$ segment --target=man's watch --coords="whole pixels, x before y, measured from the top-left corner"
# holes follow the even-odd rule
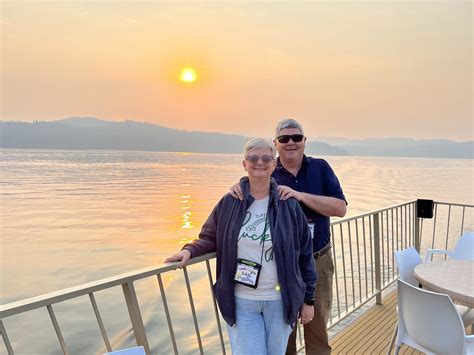
[[[315,300],[313,299],[305,299],[304,302],[306,305],[313,306],[315,304]]]

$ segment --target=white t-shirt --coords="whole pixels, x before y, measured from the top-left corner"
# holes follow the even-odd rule
[[[255,200],[248,209],[238,237],[238,258],[249,260],[258,263],[262,265],[260,276],[257,289],[238,284],[235,285],[235,295],[242,298],[257,300],[277,300],[281,298],[279,290],[276,264],[274,258],[272,240],[267,215],[269,196],[260,200]]]

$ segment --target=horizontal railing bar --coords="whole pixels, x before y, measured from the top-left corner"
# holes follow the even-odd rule
[[[332,222],[331,221],[331,225],[336,225],[340,224],[357,219],[380,213],[400,207],[412,204],[416,202],[416,200],[412,200],[414,201],[411,201],[388,207],[382,209],[376,210],[361,214],[351,217],[345,218]]]
[[[394,209],[401,207],[408,206],[414,203],[418,200],[410,200],[412,201],[402,203],[397,205],[390,206],[385,208],[368,212],[354,216],[346,218],[340,219],[336,221],[331,222],[331,225],[336,225],[340,224],[357,219],[358,219],[379,213]],[[454,203],[442,202],[435,201],[434,203],[437,204],[444,205],[448,205],[462,207],[474,208],[474,205]]]
[[[80,296],[117,286],[152,276],[165,272],[175,270],[180,262],[173,262],[175,263],[162,264],[115,276],[87,283],[57,291],[0,306],[0,318],[5,318],[9,316],[29,311]],[[215,257],[217,253],[210,253],[190,259],[187,266],[201,262]]]
[[[434,201],[435,204],[452,206],[463,207],[474,208],[474,205],[467,204],[453,203],[446,202]]]

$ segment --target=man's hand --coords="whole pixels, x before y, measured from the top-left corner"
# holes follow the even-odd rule
[[[243,196],[241,188],[239,183],[238,183],[234,185],[230,188],[230,191],[229,191],[232,197],[237,198],[242,201],[243,201]]]
[[[165,263],[181,261],[179,265],[178,264],[178,268],[182,268],[186,266],[187,263],[191,257],[191,253],[187,250],[181,250],[181,251],[177,253],[172,255],[165,260]]]
[[[306,305],[308,304],[303,304],[303,305],[300,311],[300,316],[301,322],[303,325],[308,323],[313,320],[314,314],[314,306]]]
[[[303,203],[307,207],[320,214],[329,217],[333,216],[344,217],[347,210],[346,205],[346,201],[344,200],[333,197],[310,194],[311,193],[299,192],[294,190],[287,186],[283,185],[279,185],[278,189],[280,200],[286,200],[292,197],[296,199],[297,201]]]
[[[283,185],[279,185],[278,188],[278,189],[280,200],[286,200],[293,197],[294,198],[298,201],[301,202],[302,198],[302,193],[299,192],[294,190],[287,186]]]

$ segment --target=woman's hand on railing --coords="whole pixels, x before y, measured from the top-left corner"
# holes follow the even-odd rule
[[[178,266],[178,268],[182,268],[186,266],[187,263],[191,257],[191,252],[185,249],[177,253],[172,255],[165,260],[165,263],[175,262],[180,261],[180,263]]]

